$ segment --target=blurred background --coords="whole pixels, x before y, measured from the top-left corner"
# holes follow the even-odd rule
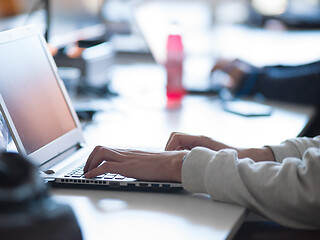
[[[100,109],[111,111],[117,111],[126,108],[127,112],[134,114],[150,113],[155,109],[165,109],[167,74],[166,64],[168,35],[173,34],[181,35],[183,42],[183,85],[187,93],[213,96],[215,100],[220,97],[221,90],[213,84],[211,70],[219,59],[240,59],[257,67],[281,65],[292,66],[311,63],[320,59],[320,0],[0,0],[0,31],[33,24],[44,34],[57,65],[61,76],[74,103],[78,115],[85,119]],[[110,100],[116,95],[126,99],[126,105],[113,102],[109,105],[90,104],[88,100],[92,96]],[[182,118],[172,112],[172,121],[178,124]],[[286,87],[281,87],[278,95],[290,95]],[[152,118],[149,122],[151,135],[154,128]],[[270,84],[272,93],[279,91]],[[141,111],[133,110],[135,105],[141,107]],[[302,103],[295,99],[287,102]],[[309,89],[319,90],[311,84]],[[168,133],[163,133],[163,139],[167,138]],[[195,103],[196,110],[202,108]],[[105,121],[104,117],[95,121]],[[177,131],[175,124],[171,130]],[[188,119],[194,117],[192,112]],[[320,125],[316,133],[320,132]],[[121,145],[122,139],[117,143]],[[116,123],[118,118],[113,119]]]
[[[114,68],[116,64],[135,64],[141,62],[152,62],[160,65],[164,65],[166,54],[166,40],[169,33],[179,33],[183,38],[185,59],[184,64],[184,84],[188,91],[203,92],[211,90],[209,77],[212,66],[218,58],[240,58],[259,67],[272,64],[299,64],[314,61],[320,59],[320,48],[316,46],[320,39],[320,0],[169,0],[51,0],[0,0],[0,31],[31,24],[35,24],[40,31],[45,35],[62,77],[70,87],[74,86],[73,82],[77,81],[78,90],[102,95],[110,93],[110,81],[114,75]],[[114,85],[112,91],[117,91]]]
[[[320,59],[320,49],[317,45],[320,40],[320,0],[314,0],[151,0],[0,0],[0,31],[4,30],[34,24],[45,36],[59,69],[60,74],[71,94],[92,94],[104,96],[121,93],[131,94],[151,83],[140,83],[143,73],[133,73],[130,69],[126,71],[120,66],[134,66],[137,72],[141,63],[152,63],[164,68],[167,51],[166,46],[168,34],[178,34],[182,36],[184,49],[183,85],[191,93],[206,93],[215,91],[210,76],[212,68],[219,58],[231,59],[238,58],[259,67],[279,64],[292,65],[303,64]],[[119,75],[127,79],[138,75],[140,80],[125,81],[116,80]]]

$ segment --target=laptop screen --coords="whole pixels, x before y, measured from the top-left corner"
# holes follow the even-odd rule
[[[32,35],[21,39],[0,43],[0,93],[7,108],[25,151],[28,155],[34,152],[77,127],[51,66],[42,45],[41,41],[37,35]]]

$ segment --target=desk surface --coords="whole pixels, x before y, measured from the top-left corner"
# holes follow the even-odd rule
[[[178,193],[155,193],[133,192],[110,191],[55,189],[53,191],[54,197],[57,201],[70,204],[73,208],[80,224],[84,239],[162,239],[171,239],[175,240],[182,239],[231,239],[245,217],[245,209],[237,206],[213,201],[206,195],[192,194],[182,191]]]
[[[271,102],[267,104],[274,107],[271,116],[259,117],[245,117],[224,111],[220,100],[201,96],[188,96],[183,100],[181,108],[174,110],[166,110],[165,105],[152,108],[148,103],[135,102],[133,99],[124,101],[122,100],[116,100],[111,103],[116,108],[112,114],[104,113],[98,114],[94,119],[94,124],[86,127],[85,134],[90,143],[95,145],[102,144],[112,147],[125,148],[151,149],[158,150],[164,149],[170,133],[175,131],[198,135],[205,135],[233,146],[240,147],[261,147],[265,145],[274,145],[279,144],[286,139],[298,136],[313,115],[313,109],[307,107],[287,105]]]

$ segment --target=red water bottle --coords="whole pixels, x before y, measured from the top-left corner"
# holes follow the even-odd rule
[[[166,68],[167,72],[167,81],[166,92],[168,101],[180,102],[182,98],[185,94],[185,90],[183,86],[182,78],[183,74],[183,66],[184,54],[182,40],[180,35],[169,35],[168,37],[166,49],[167,48]]]

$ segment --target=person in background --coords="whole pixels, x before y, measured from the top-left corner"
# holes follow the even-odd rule
[[[252,148],[244,149],[233,147],[204,136],[198,136],[179,133],[172,133],[163,152],[151,152],[115,149],[99,146],[94,149],[87,161],[84,169],[85,177],[91,178],[106,172],[118,173],[125,176],[142,180],[182,182],[183,188],[191,192],[209,194],[213,200],[237,204],[257,212],[284,226],[301,229],[320,229],[320,136],[313,138],[306,137],[290,139],[277,146],[265,146],[261,148]]]
[[[257,67],[245,61],[238,59],[229,60],[219,59],[212,70],[213,81],[215,81],[215,74],[221,72],[226,73],[228,77],[224,78],[217,83],[223,87],[230,90],[234,97],[253,96],[257,94],[261,94],[267,99],[282,101],[298,104],[302,104],[314,106],[317,110],[317,112],[312,124],[305,134],[306,136],[313,137],[320,134],[320,99],[319,95],[320,89],[320,61],[294,66],[289,66],[281,65],[273,66]]]

